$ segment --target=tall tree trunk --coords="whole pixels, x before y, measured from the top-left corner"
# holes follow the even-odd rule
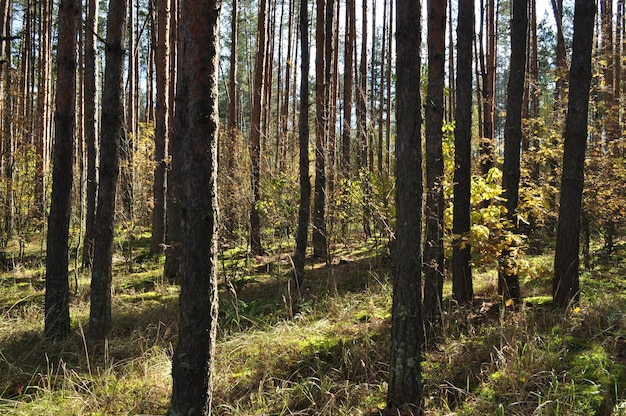
[[[167,151],[169,163],[167,167],[166,178],[166,259],[163,274],[165,278],[172,282],[177,281],[179,273],[181,232],[180,217],[180,197],[181,187],[180,183],[181,175],[180,171],[182,160],[180,143],[176,142],[173,136],[173,129],[177,76],[176,71],[171,71],[168,86],[168,146]],[[178,30],[179,0],[170,0],[170,36],[169,41],[170,45],[169,68],[176,68],[179,57],[177,44],[178,36]]]
[[[420,414],[422,399],[421,352],[424,336],[423,332],[421,288],[422,257],[421,252],[422,214],[422,183],[421,98],[420,90],[421,72],[421,49],[415,46],[421,44],[421,1],[397,0],[397,90],[396,185],[396,245],[393,286],[390,377],[387,404],[391,414]]]
[[[481,140],[481,157],[480,162],[482,174],[487,174],[494,165],[495,123],[495,97],[496,65],[496,48],[497,46],[495,29],[496,25],[495,0],[487,0],[487,11],[486,15],[487,37],[486,66],[483,78],[483,137]]]
[[[231,38],[228,95],[228,112],[226,138],[225,145],[223,150],[225,161],[225,193],[226,197],[224,201],[224,228],[228,237],[232,239],[235,235],[236,219],[235,220],[236,207],[236,203],[231,196],[235,194],[236,185],[235,150],[238,137],[240,133],[238,126],[237,115],[238,94],[237,85],[238,59],[239,49],[238,38],[239,25],[238,18],[238,0],[233,0],[231,11]]]
[[[50,140],[49,120],[50,114],[51,68],[49,64],[51,57],[52,47],[51,40],[52,34],[51,32],[52,10],[50,2],[43,2],[39,3],[40,13],[39,43],[40,47],[39,54],[39,72],[37,96],[37,114],[36,139],[35,196],[34,194],[36,209],[38,218],[43,219],[45,215],[45,158],[44,150],[46,145]]]
[[[559,113],[565,110],[566,87],[567,67],[567,54],[562,19],[563,21],[563,0],[551,0],[552,7],[554,12],[557,31],[556,67],[556,79],[555,102],[555,111]]]
[[[456,103],[455,150],[453,228],[453,256],[452,260],[453,282],[453,298],[461,303],[470,303],[473,299],[471,259],[471,247],[469,240],[471,221],[470,215],[471,161],[472,107],[472,42],[474,31],[474,0],[459,0],[458,11],[457,44]]]
[[[594,22],[596,9],[595,0],[575,0],[574,31],[572,46],[572,59],[569,78],[570,89],[564,139],[563,167],[555,259],[553,286],[552,290],[554,303],[563,309],[579,299],[579,246],[581,209],[584,180],[584,164],[587,134],[587,124],[589,104],[589,92],[591,80],[591,58]]]
[[[353,69],[356,44],[356,0],[347,0],[346,11],[346,23],[344,57],[344,105],[342,137],[342,156],[341,160],[342,172],[344,178],[348,178],[350,174],[351,156],[352,113],[353,103],[353,77],[354,73]]]
[[[316,132],[315,165],[314,197],[312,243],[315,257],[328,259],[328,250],[326,220],[326,166],[330,125],[329,114],[330,91],[329,84],[330,62],[328,62],[328,55],[326,51],[329,46],[327,39],[332,35],[328,32],[327,19],[332,19],[333,14],[328,15],[328,1],[332,4],[332,0],[317,0],[316,31]]]
[[[250,247],[252,255],[262,255],[264,251],[261,244],[261,229],[259,208],[260,196],[260,153],[261,149],[262,115],[262,102],[264,94],[264,83],[267,27],[267,0],[261,0],[259,3],[259,11],[257,37],[257,47],[254,74],[252,110],[251,108],[250,154],[252,167],[251,178],[251,186],[253,199],[250,211]]]
[[[14,175],[14,169],[13,150],[15,145],[13,115],[15,108],[15,88],[13,84],[12,55],[12,38],[13,22],[12,2],[7,0],[7,9],[4,30],[4,36],[7,40],[4,44],[4,59],[6,60],[4,78],[5,83],[4,88],[4,107],[2,137],[0,173],[4,178],[4,206],[3,231],[7,240],[13,236],[14,230],[14,187],[13,183]]]
[[[287,52],[285,70],[285,83],[283,93],[283,100],[280,115],[280,134],[281,140],[278,154],[279,160],[278,166],[280,171],[284,171],[286,167],[287,148],[290,141],[289,126],[289,111],[291,91],[291,75],[293,71],[293,57],[292,51],[294,18],[295,4],[295,0],[289,0]]]
[[[384,159],[383,151],[384,125],[385,93],[385,67],[387,40],[386,42],[387,30],[387,1],[383,0],[383,22],[381,46],[380,66],[379,97],[378,128],[377,157],[377,168],[380,176],[384,175],[383,165]]]
[[[449,54],[448,59],[448,76],[449,78],[448,87],[450,91],[447,115],[447,121],[452,122],[456,115],[456,83],[455,78],[456,70],[455,72],[454,41],[453,20],[451,17],[448,21],[448,50]],[[448,15],[452,17],[452,4],[454,0],[448,0]]]
[[[444,166],[443,155],[443,134],[442,129],[444,113],[445,42],[446,18],[446,4],[437,0],[428,0],[427,6],[428,18],[428,84],[425,110],[426,128],[426,200],[425,211],[426,225],[424,251],[424,311],[426,334],[426,339],[431,340],[440,333],[444,272],[444,247],[443,232],[445,203],[443,185]]]
[[[152,216],[152,236],[150,252],[154,254],[162,252],[165,241],[165,235],[166,203],[165,199],[166,187],[166,165],[169,118],[169,96],[169,75],[170,71],[169,60],[170,0],[157,0],[157,42],[155,46],[156,76],[156,100],[154,146],[155,169],[154,173],[153,192],[154,204]]]
[[[300,98],[299,141],[299,168],[300,190],[300,201],[298,217],[298,225],[296,237],[296,249],[294,255],[294,280],[299,294],[303,283],[310,213],[311,199],[311,185],[309,173],[309,81],[307,76],[301,77]],[[309,47],[308,0],[300,0],[300,30],[301,52],[301,74],[308,74],[310,64]]]
[[[519,196],[520,170],[520,158],[522,138],[522,107],[526,62],[526,52],[528,20],[528,0],[513,0],[511,26],[511,54],[509,76],[507,91],[503,173],[502,183],[508,220],[511,224],[513,232],[517,230],[517,212]],[[517,302],[521,302],[521,295],[517,268],[510,264],[515,261],[513,254],[515,249],[511,247],[504,250],[500,262],[498,284],[498,290],[505,300],[511,299]]]
[[[68,335],[70,331],[68,266],[68,244],[71,207],[71,193],[73,178],[73,166],[76,100],[76,71],[77,63],[76,52],[78,27],[81,5],[78,0],[61,0],[59,7],[59,40],[57,58],[57,89],[55,123],[55,135],[53,181],[51,208],[48,225],[46,269],[45,318],[45,337],[58,338]]]
[[[97,97],[98,74],[96,45],[98,21],[99,2],[95,0],[89,0],[87,12],[85,40],[85,112],[85,136],[87,169],[85,233],[82,257],[82,264],[84,268],[91,268],[92,264],[95,233],[95,224],[97,189],[98,184],[96,163],[97,157],[97,130],[98,126],[97,113],[98,104]]]
[[[102,117],[98,196],[96,212],[94,251],[91,286],[91,301],[89,327],[89,338],[95,342],[105,341],[111,327],[111,297],[112,261],[116,192],[119,170],[119,160],[120,144],[125,140],[124,105],[124,63],[127,8],[127,0],[110,0],[107,18],[107,31],[106,38],[104,86],[102,100]]]
[[[213,369],[214,365],[218,308],[217,272],[217,226],[218,222],[217,189],[218,100],[219,14],[221,3],[217,0],[203,2],[181,0],[181,5],[180,50],[186,52],[180,58],[176,117],[174,134],[178,137],[183,149],[182,173],[184,178],[181,206],[181,221],[183,236],[181,263],[181,283],[178,342],[172,362],[172,396],[167,414],[171,416],[180,415],[209,415],[211,411]]]

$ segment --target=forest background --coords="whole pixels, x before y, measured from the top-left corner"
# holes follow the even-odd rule
[[[179,255],[176,154],[174,126],[178,67],[178,6],[175,1],[41,2],[1,0],[0,5],[0,148],[0,246],[2,250],[0,353],[0,411],[10,414],[123,414],[164,413],[171,393],[170,372],[178,333]],[[573,46],[573,2],[525,2],[528,21],[521,36],[513,34],[513,0],[444,3],[442,76],[440,146],[441,173],[432,184],[425,175],[424,257],[428,247],[438,247],[437,260],[425,261],[423,381],[420,403],[429,414],[620,414],[625,411],[626,324],[624,320],[623,231],[625,184],[623,129],[623,54],[626,43],[623,0],[599,0],[595,24],[585,160],[585,183],[580,216],[581,289],[559,299],[553,262],[558,230],[569,72]],[[389,406],[393,266],[402,254],[396,251],[396,135],[397,131],[396,18],[393,1],[305,3],[310,20],[311,70],[302,91],[301,5],[294,1],[234,1],[222,4],[219,65],[218,228],[219,321],[212,406],[217,414],[375,414]],[[522,69],[517,202],[511,207],[511,184],[505,164],[511,74]],[[456,230],[459,161],[458,110],[469,113],[467,192],[468,229]],[[311,247],[299,258],[295,242],[302,188],[302,155],[306,153],[310,179]],[[69,175],[55,183],[67,185],[67,231],[64,245],[53,244],[55,195],[53,166],[70,166]],[[428,32],[424,22],[421,96],[428,117]],[[455,279],[454,251],[469,248],[464,284]],[[311,102],[310,135],[301,143],[301,98]],[[71,134],[60,140],[60,102],[72,108]],[[457,29],[464,18],[473,28],[467,45],[457,49]],[[458,77],[462,52],[471,66],[468,86]],[[512,64],[515,39],[524,41],[523,65]],[[61,34],[68,21],[77,22],[72,43]],[[428,195],[441,195],[440,212],[429,211]],[[429,237],[427,220],[436,218],[437,242]],[[63,68],[76,78],[68,86],[60,83]],[[473,16],[459,13],[469,3],[475,3]],[[461,87],[470,93],[462,103],[457,94]],[[105,72],[117,66],[117,79]],[[429,145],[423,146],[427,171]]]

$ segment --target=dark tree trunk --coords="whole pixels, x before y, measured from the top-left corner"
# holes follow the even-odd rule
[[[96,39],[97,33],[99,4],[97,0],[89,0],[88,5],[85,38],[85,121],[85,133],[87,168],[85,234],[83,247],[82,264],[84,268],[91,268],[92,264],[95,232],[95,224],[97,189],[98,182],[96,161],[97,155],[97,78]]]
[[[508,221],[512,224],[512,231],[517,231],[517,211],[519,195],[520,169],[520,158],[522,138],[522,108],[526,63],[526,52],[528,20],[528,0],[513,0],[511,26],[511,55],[509,77],[507,88],[503,175],[502,181]],[[506,300],[511,299],[517,302],[521,302],[521,295],[518,275],[515,267],[510,267],[510,262],[516,260],[512,258],[513,248],[505,249],[500,260],[498,287],[499,294]]]
[[[483,76],[483,136],[480,143],[481,149],[480,164],[482,173],[486,175],[494,165],[495,121],[495,93],[496,67],[496,36],[495,29],[496,23],[495,0],[487,0],[487,11],[486,15],[487,35],[486,67]]]
[[[180,220],[180,206],[179,201],[181,172],[180,174],[181,156],[182,148],[172,135],[174,114],[177,76],[176,71],[171,70],[168,85],[169,92],[168,97],[168,134],[167,153],[169,157],[169,163],[166,174],[166,258],[163,275],[168,281],[173,282],[177,281],[179,273],[181,231]],[[176,68],[178,57],[177,35],[178,29],[178,0],[171,0],[170,7],[170,36],[169,41],[170,45],[169,68]]]
[[[443,243],[444,207],[445,203],[443,185],[444,168],[442,143],[443,137],[442,131],[444,107],[445,52],[446,4],[436,0],[429,0],[427,5],[428,15],[428,86],[425,110],[426,126],[426,203],[425,207],[426,229],[426,240],[424,246],[424,310],[426,333],[426,338],[430,340],[438,335],[440,331],[444,270],[444,248]]]
[[[567,54],[562,22],[563,16],[563,0],[551,0],[551,2],[555,16],[557,31],[556,67],[555,111],[560,112],[565,109],[566,88],[567,66]]]
[[[102,117],[98,196],[96,212],[94,249],[91,286],[91,301],[89,327],[89,338],[96,343],[105,339],[111,329],[111,297],[112,263],[116,190],[118,180],[120,143],[124,140],[125,133],[124,112],[124,64],[127,9],[127,0],[111,0],[109,4],[106,41],[105,74],[102,104]]]
[[[211,411],[212,386],[218,306],[217,281],[217,185],[218,101],[218,58],[219,14],[221,3],[217,0],[202,2],[190,0],[181,0],[181,23],[179,31],[180,50],[186,52],[180,56],[174,134],[183,149],[182,173],[184,178],[181,204],[182,250],[180,268],[181,282],[178,342],[172,363],[173,389],[167,415],[209,415]]]
[[[58,338],[66,336],[70,330],[68,264],[68,243],[71,206],[71,193],[73,178],[73,168],[76,96],[76,73],[77,61],[76,54],[78,21],[81,5],[78,0],[61,0],[59,8],[59,23],[57,64],[57,90],[55,122],[55,140],[52,197],[48,226],[46,266],[45,321],[45,337]]]
[[[300,109],[299,132],[299,149],[300,201],[298,219],[298,225],[296,237],[296,250],[294,256],[294,280],[299,294],[303,283],[309,220],[310,216],[311,194],[311,183],[309,173],[309,82],[308,77],[302,77],[300,89]],[[309,46],[308,40],[309,36],[307,0],[300,0],[300,7],[301,57],[301,74],[308,74],[310,65]]]
[[[259,1],[259,10],[257,40],[257,46],[253,86],[254,90],[251,113],[250,152],[252,169],[251,176],[251,186],[253,199],[250,211],[250,247],[252,255],[262,255],[264,251],[261,242],[261,229],[259,208],[260,196],[260,161],[262,122],[262,102],[264,94],[264,66],[266,51],[267,19],[267,4],[266,0]]]
[[[156,100],[154,146],[155,169],[154,173],[153,192],[154,204],[152,216],[152,237],[150,250],[151,254],[162,253],[165,242],[166,204],[165,198],[166,190],[166,155],[169,118],[168,120],[169,111],[168,107],[169,101],[169,42],[170,4],[169,0],[157,0],[157,24],[158,30],[155,54],[156,68]]]
[[[455,152],[453,229],[453,234],[458,237],[453,239],[453,298],[461,303],[470,303],[473,299],[472,275],[471,262],[471,249],[469,238],[471,222],[470,215],[471,161],[472,109],[472,43],[474,32],[474,0],[459,0],[458,11],[457,44],[456,101]]]
[[[327,38],[332,35],[328,32],[327,19],[332,19],[332,14],[328,16],[327,3],[333,0],[317,0],[316,31],[316,68],[315,72],[316,80],[316,131],[315,164],[314,196],[312,243],[315,257],[324,259],[328,258],[328,249],[326,223],[326,174],[327,150],[330,124],[329,115],[329,101],[330,91],[327,74],[329,72],[330,64],[326,50],[328,46]]]
[[[563,309],[579,299],[579,251],[580,223],[584,174],[584,164],[587,134],[587,123],[589,103],[589,92],[591,80],[591,58],[594,22],[596,8],[594,0],[575,0],[574,31],[572,47],[572,57],[569,80],[570,89],[564,139],[563,167],[555,259],[555,268],[553,284],[553,298],[556,305]]]
[[[390,378],[387,405],[396,414],[406,414],[402,410],[409,410],[413,414],[421,414],[422,392],[421,361],[421,347],[423,343],[423,329],[421,295],[421,275],[422,269],[421,246],[422,218],[422,181],[421,110],[420,77],[421,49],[415,46],[421,44],[421,3],[409,0],[397,0],[397,126],[396,149],[396,249],[394,267],[391,342]]]

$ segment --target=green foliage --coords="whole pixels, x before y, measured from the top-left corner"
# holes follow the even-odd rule
[[[279,172],[272,176],[262,178],[262,198],[259,204],[259,210],[266,225],[274,230],[274,234],[278,237],[289,236],[296,226],[299,204],[299,188],[297,174],[284,171]]]

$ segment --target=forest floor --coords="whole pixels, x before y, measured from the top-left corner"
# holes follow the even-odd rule
[[[251,258],[243,248],[222,249],[219,260],[220,310],[213,406],[216,415],[378,415],[384,409],[387,386],[391,298],[391,263],[385,240],[349,241],[334,245],[332,263],[308,262],[305,287],[299,301],[289,286],[291,242],[275,243],[264,257]],[[497,272],[492,268],[475,269],[475,302],[472,308],[460,308],[450,301],[450,283],[446,282],[442,340],[423,354],[424,404],[427,415],[626,415],[626,244],[619,244],[611,254],[595,251],[592,265],[582,273],[580,304],[562,313],[550,307],[552,253],[527,257],[530,265],[522,279],[525,304],[515,307],[500,306],[495,289]],[[113,330],[102,355],[90,353],[85,338],[89,309],[89,273],[72,268],[70,277],[72,333],[66,341],[50,343],[42,338],[45,260],[40,240],[26,245],[22,253],[8,249],[0,279],[0,415],[164,415],[171,390],[171,359],[177,332],[178,287],[162,280],[163,256],[148,256],[149,235],[137,233],[118,239],[114,270]]]

